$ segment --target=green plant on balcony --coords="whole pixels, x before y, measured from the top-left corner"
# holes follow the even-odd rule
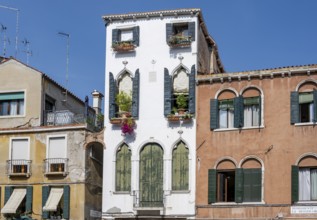
[[[179,34],[171,36],[170,37],[168,41],[168,44],[172,46],[178,46],[176,45],[183,46],[190,45],[191,41],[191,36],[177,35]]]

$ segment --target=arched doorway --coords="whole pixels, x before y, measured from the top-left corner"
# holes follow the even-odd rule
[[[145,145],[140,154],[140,180],[139,178],[140,184],[140,207],[159,207],[163,206],[163,150],[159,144],[153,143]]]

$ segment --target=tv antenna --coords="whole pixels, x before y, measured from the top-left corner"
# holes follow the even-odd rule
[[[7,39],[6,34],[7,27],[0,23],[1,27],[1,31],[3,34],[3,55],[5,58],[6,52],[6,44],[7,42],[10,43],[9,39]]]
[[[17,59],[18,47],[18,39],[19,23],[19,9],[5,6],[1,5],[0,4],[0,8],[7,9],[13,11],[17,12],[16,13],[16,35],[15,39],[16,37],[15,42],[15,56]]]
[[[23,43],[26,48],[26,51],[22,51],[26,53],[27,59],[27,66],[29,63],[29,56],[32,56],[32,51],[30,51],[30,40],[29,42],[26,38],[22,41],[22,45]]]
[[[65,100],[62,100],[66,102],[67,100],[67,96],[68,90],[67,92],[68,83],[69,67],[69,46],[70,34],[62,32],[58,32],[58,34],[67,38],[66,53],[66,78],[65,89],[66,87],[65,94]]]

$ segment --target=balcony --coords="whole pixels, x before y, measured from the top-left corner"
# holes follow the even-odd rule
[[[68,158],[49,158],[44,160],[44,174],[47,175],[61,175],[66,176],[68,173]]]
[[[101,130],[103,127],[103,115],[99,115],[89,114],[88,115],[82,114],[76,114],[69,110],[61,110],[59,111],[48,111],[44,112],[44,125],[53,126],[60,126],[74,124],[87,124],[87,126],[93,130]]]
[[[11,177],[12,176],[22,176],[29,177],[31,174],[31,162],[33,161],[29,160],[20,159],[18,160],[7,160],[7,175]]]

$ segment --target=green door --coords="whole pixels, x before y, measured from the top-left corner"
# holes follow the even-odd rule
[[[161,147],[157,144],[149,144],[145,146],[141,152],[140,157],[140,207],[163,207],[163,151]]]

